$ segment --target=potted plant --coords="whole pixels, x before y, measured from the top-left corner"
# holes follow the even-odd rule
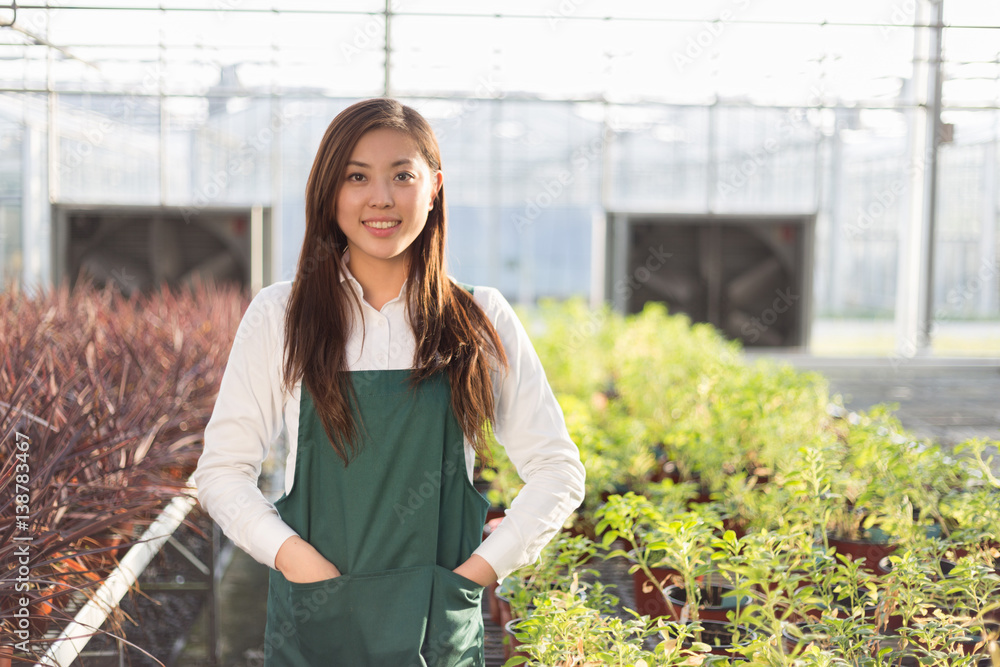
[[[544,547],[537,561],[506,578],[494,592],[500,604],[500,626],[505,627],[511,620],[525,618],[534,608],[536,599],[553,591],[565,591],[578,588],[575,583],[580,575],[597,575],[594,570],[583,567],[596,554],[596,544],[585,536],[560,533]]]
[[[782,636],[789,654],[795,659],[810,652],[821,652],[828,655],[835,655],[849,665],[860,665],[871,664],[870,660],[879,650],[880,637],[873,624],[866,620],[859,614],[853,613],[845,616],[827,615],[806,622],[787,625],[783,630]]]
[[[606,558],[625,557],[632,562],[629,569],[630,574],[642,573],[642,592],[649,592],[647,587],[652,587],[666,606],[655,611],[656,615],[669,613],[676,618],[680,616],[680,612],[665,594],[669,580],[678,582],[683,587],[686,600],[694,603],[691,620],[698,620],[697,611],[700,598],[699,579],[711,571],[712,537],[716,528],[721,528],[721,522],[708,506],[699,506],[681,513],[663,514],[644,497],[632,493],[624,496],[613,496],[598,512],[597,531],[602,535],[605,548],[622,539],[630,550],[614,549],[607,554]],[[668,573],[667,577],[660,576],[665,569]]]
[[[686,625],[679,628],[680,634],[666,635],[665,630],[666,624],[645,616],[622,618],[610,615],[582,601],[580,597],[566,594],[553,593],[541,600],[533,616],[516,624],[517,651],[505,664],[509,667],[526,663],[548,665],[599,665],[611,667],[645,667],[702,664],[708,647],[700,644],[691,645],[688,641],[690,628]],[[665,637],[650,649],[649,642],[660,633]]]
[[[757,636],[746,627],[726,622],[706,620],[664,623],[660,634],[669,642],[675,642],[683,648],[694,651],[705,652],[713,656],[718,656],[733,661],[742,660],[741,656],[750,646]]]

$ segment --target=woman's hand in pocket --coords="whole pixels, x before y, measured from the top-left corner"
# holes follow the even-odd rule
[[[497,581],[497,574],[485,559],[477,555],[473,554],[469,559],[453,570],[456,573],[482,586],[488,586]]]
[[[287,539],[279,549],[275,561],[275,567],[289,581],[295,583],[310,583],[338,577],[341,573],[338,568],[321,554],[310,544],[297,535]]]

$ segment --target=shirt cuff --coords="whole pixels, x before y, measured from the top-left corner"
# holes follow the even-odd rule
[[[523,557],[523,550],[519,545],[523,542],[512,522],[504,520],[472,553],[485,559],[497,574],[499,583],[522,565],[520,561]]]
[[[287,539],[298,535],[296,531],[286,524],[277,514],[262,517],[254,529],[248,551],[255,560],[275,570],[276,556],[280,548]]]

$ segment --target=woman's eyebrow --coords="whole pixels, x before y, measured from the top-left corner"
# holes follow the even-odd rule
[[[394,162],[389,166],[394,167],[413,164],[413,160],[410,158],[404,158]],[[347,164],[363,168],[370,168],[369,164],[356,160],[349,160]]]

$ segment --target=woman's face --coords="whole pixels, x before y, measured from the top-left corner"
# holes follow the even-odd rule
[[[405,261],[409,247],[424,228],[442,179],[440,171],[432,171],[420,152],[416,143],[408,134],[392,129],[382,128],[366,132],[357,143],[349,159],[336,200],[337,224],[346,236],[352,261]]]

